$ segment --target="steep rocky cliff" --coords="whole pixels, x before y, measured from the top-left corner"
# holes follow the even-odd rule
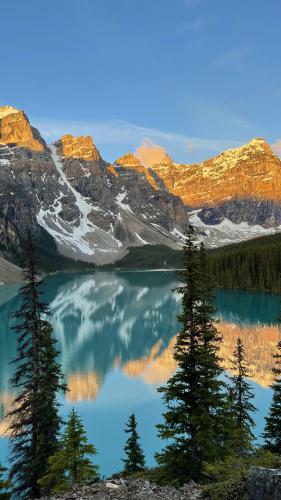
[[[32,127],[24,113],[11,107],[1,107],[0,115],[0,247],[6,256],[13,256],[21,246],[25,236],[27,227],[32,228],[39,240],[47,241],[49,246],[53,240],[60,253],[73,259],[102,263],[114,261],[124,255],[128,246],[160,243],[179,248],[183,240],[182,234],[187,224],[187,212],[181,200],[168,192],[166,188],[161,189],[153,187],[145,174],[120,165],[113,166],[105,162],[90,137],[74,137],[66,134],[54,145],[48,147],[37,130]]]
[[[32,229],[38,238],[44,238],[44,233],[36,221],[36,214],[41,206],[48,206],[52,204],[60,188],[58,181],[58,176],[53,164],[50,152],[37,130],[32,128],[25,114],[10,107],[0,107],[0,249],[6,257],[14,257],[20,250],[28,228]]]
[[[0,144],[16,144],[18,147],[27,148],[33,151],[43,151],[46,146],[37,130],[32,127],[31,126],[25,113],[11,106],[0,107]]]
[[[2,106],[0,112],[0,248],[6,258],[13,258],[21,247],[28,227],[33,230],[42,247],[56,249],[62,254],[75,260],[84,260],[100,264],[117,261],[125,254],[129,246],[141,246],[147,244],[162,244],[181,249],[188,220],[197,228],[201,240],[211,247],[281,230],[281,161],[262,138],[254,139],[244,146],[224,152],[214,158],[195,165],[175,164],[168,155],[164,155],[160,165],[149,165],[146,158],[143,164],[133,153],[127,153],[112,164],[105,162],[90,136],[75,137],[69,134],[63,136],[53,145],[47,146],[37,129],[33,128],[24,112],[9,106]]]
[[[242,240],[247,238],[280,230],[281,220],[281,160],[275,155],[266,141],[260,138],[252,140],[244,146],[226,151],[215,157],[198,164],[176,164],[169,160],[159,165],[152,165],[153,169],[162,180],[170,192],[180,197],[189,208],[190,220],[204,235],[205,240],[210,246]]]
[[[60,139],[51,149],[53,161],[60,176],[60,183],[74,195],[75,199],[70,216],[66,222],[61,212],[56,212],[56,218],[51,210],[41,209],[38,215],[38,221],[55,239],[61,252],[68,256],[82,259],[93,260],[98,263],[109,262],[121,257],[129,246],[162,243],[178,249],[183,240],[182,234],[187,224],[187,212],[181,200],[168,192],[167,189],[155,190],[144,173],[118,164],[113,166],[106,163],[94,146],[87,141],[87,150],[84,157],[84,138],[72,138],[67,140],[76,146],[73,151],[69,147],[65,156],[65,149],[64,138]],[[95,154],[89,159],[90,150]]]
[[[200,164],[176,164],[172,162],[166,162],[160,165],[151,165],[164,182],[170,191],[181,198],[185,204],[194,208],[200,208],[204,206],[213,206],[224,202],[230,199],[256,198],[279,202],[281,201],[281,161],[273,152],[265,140],[258,138],[241,147],[225,151],[218,156],[205,161]]]

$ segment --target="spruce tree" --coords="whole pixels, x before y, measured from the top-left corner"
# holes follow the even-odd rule
[[[281,456],[281,376],[281,340],[277,345],[277,352],[273,356],[275,361],[275,365],[272,369],[274,376],[274,380],[271,386],[273,393],[272,400],[268,415],[265,419],[265,423],[266,421],[263,437],[265,441],[265,447],[271,451]]]
[[[48,457],[56,450],[58,433],[60,429],[61,420],[58,414],[57,391],[66,389],[62,381],[62,375],[60,366],[56,360],[58,353],[55,342],[52,336],[52,329],[48,319],[49,308],[41,300],[42,293],[41,288],[42,281],[39,276],[36,266],[34,248],[29,234],[26,262],[24,270],[24,283],[20,290],[21,300],[20,308],[15,313],[16,324],[14,328],[17,335],[17,357],[13,362],[15,366],[15,372],[11,382],[17,395],[14,403],[14,407],[10,413],[11,467],[10,475],[13,485],[13,495],[17,498],[35,498],[39,496],[38,480],[46,470]]]
[[[130,434],[126,443],[124,450],[127,458],[123,459],[124,465],[124,471],[128,473],[136,472],[145,469],[145,460],[143,451],[139,442],[139,436],[137,432],[137,423],[136,418],[134,412],[129,418],[125,428],[125,433]]]
[[[221,454],[220,459],[224,459],[236,453],[236,449],[239,437],[236,420],[234,404],[233,389],[231,386],[229,386],[226,393],[225,404],[222,415],[223,420],[223,424],[221,439]]]
[[[69,416],[66,427],[59,445],[59,450],[48,459],[48,469],[45,475],[39,481],[40,486],[44,488],[50,489],[53,494],[67,490],[75,484],[79,485],[89,483],[98,479],[98,467],[87,457],[97,453],[95,447],[88,442],[82,422],[73,408]]]
[[[186,243],[184,247],[183,269],[180,273],[182,284],[177,290],[182,296],[182,312],[178,318],[181,323],[181,329],[177,336],[174,357],[178,365],[176,373],[168,380],[167,385],[159,389],[168,408],[164,416],[164,423],[157,426],[161,438],[170,441],[164,450],[156,456],[158,463],[166,468],[166,477],[179,483],[183,483],[189,479],[200,480],[205,462],[212,462],[219,456],[219,451],[224,401],[223,389],[224,385],[221,379],[222,370],[218,352],[221,340],[215,325],[212,287],[206,271],[206,258],[203,244],[200,250],[196,247],[193,227],[189,226]]]
[[[229,377],[231,385],[232,408],[232,417],[233,421],[232,450],[241,456],[245,455],[252,450],[252,441],[254,440],[254,436],[252,430],[255,424],[251,415],[256,409],[252,403],[254,396],[253,392],[249,383],[247,380],[250,375],[247,363],[245,360],[244,346],[240,338],[238,338],[231,363],[232,370],[234,374]]]
[[[7,469],[0,465],[0,500],[8,500],[11,498],[11,494],[10,491],[11,485],[9,480],[3,477],[7,470]]]

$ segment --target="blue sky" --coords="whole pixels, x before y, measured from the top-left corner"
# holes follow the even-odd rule
[[[281,4],[279,0],[138,0],[10,0],[1,2],[0,87],[0,105],[10,104],[25,110],[33,124],[39,128],[48,142],[67,132],[92,135],[104,158],[111,161],[128,150],[134,151],[144,140],[164,146],[176,162],[193,162],[207,158],[226,148],[242,144],[255,136],[263,136],[272,144],[281,138],[281,101],[280,28]]]

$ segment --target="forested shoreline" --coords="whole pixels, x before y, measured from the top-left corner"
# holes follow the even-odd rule
[[[250,240],[213,249],[207,251],[209,273],[213,281],[214,286],[220,287],[280,293],[281,289],[280,275],[281,271],[281,233],[258,237]],[[59,255],[51,254],[41,253],[41,249],[35,246],[39,257],[38,261],[40,270],[46,273],[61,271],[76,271],[91,272],[96,269],[103,270],[144,270],[159,269],[176,270],[181,268],[182,250],[175,250],[163,245],[146,245],[139,247],[130,247],[127,254],[119,261],[99,267],[92,264],[71,260]],[[16,259],[15,264],[22,265],[22,259]]]
[[[278,233],[273,235],[257,237],[257,238],[242,242],[225,246],[207,251],[209,273],[216,287],[236,288],[269,292],[281,292],[281,282],[280,278],[281,268],[281,234]],[[168,269],[179,269],[181,266],[182,252],[160,245],[152,246],[146,245],[142,247],[136,247],[130,248],[128,253],[124,258],[117,262],[105,267],[112,269],[153,269],[157,268]]]
[[[273,235],[260,237],[243,242],[215,249],[208,252],[208,264],[210,274],[216,286],[228,288],[237,288],[251,290],[258,290],[268,292],[281,292],[281,282],[280,278],[281,268],[281,234],[275,234]]]

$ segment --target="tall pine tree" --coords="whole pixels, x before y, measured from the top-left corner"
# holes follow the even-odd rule
[[[88,456],[97,454],[95,447],[88,442],[82,422],[73,408],[69,416],[64,433],[60,442],[59,450],[48,459],[48,469],[45,475],[39,480],[39,484],[44,488],[51,489],[53,494],[65,491],[75,484],[86,484],[94,481],[98,479],[98,467],[94,465]]]
[[[195,237],[193,227],[189,226],[186,243],[184,248],[183,269],[180,273],[182,284],[177,290],[182,296],[182,312],[179,317],[182,327],[177,336],[174,357],[178,365],[176,373],[168,380],[167,385],[159,389],[168,408],[164,415],[164,423],[157,426],[161,438],[170,441],[164,450],[156,456],[158,463],[166,468],[166,476],[181,484],[191,478],[197,481],[201,478],[205,462],[212,462],[217,458],[220,452],[218,444],[221,433],[221,417],[224,405],[223,384],[221,380],[222,369],[218,352],[221,340],[215,325],[212,287],[206,272],[206,260],[204,247],[198,250],[195,243]]]
[[[126,456],[123,460],[124,464],[124,471],[128,473],[136,472],[144,469],[145,465],[145,460],[143,452],[139,442],[139,436],[137,432],[137,423],[136,418],[134,412],[129,418],[128,422],[125,428],[125,433],[129,433],[129,437],[124,448]]]
[[[57,392],[66,388],[62,381],[62,375],[60,367],[56,359],[58,354],[55,341],[52,337],[52,329],[48,319],[49,308],[41,301],[41,283],[35,263],[35,256],[31,236],[28,234],[28,244],[26,262],[24,270],[24,285],[20,288],[21,306],[15,313],[16,323],[15,329],[17,336],[17,356],[14,361],[16,369],[11,381],[17,393],[12,411],[8,414],[10,418],[11,454],[11,467],[10,476],[13,483],[13,495],[17,498],[35,498],[39,496],[38,480],[46,470],[48,457],[56,450],[58,433],[60,429],[61,421],[58,412]]]
[[[273,356],[275,361],[275,365],[272,369],[274,375],[274,379],[273,383],[271,387],[273,391],[273,395],[271,404],[268,415],[265,419],[265,428],[263,436],[265,441],[265,447],[271,451],[281,456],[281,340],[277,346],[277,352]]]
[[[255,424],[251,415],[256,409],[252,403],[254,396],[248,381],[250,375],[245,357],[244,347],[240,338],[238,337],[231,364],[233,375],[229,377],[231,384],[232,408],[231,407],[233,424],[232,445],[233,452],[237,453],[241,456],[247,455],[252,449],[252,442],[254,438],[252,430]]]

